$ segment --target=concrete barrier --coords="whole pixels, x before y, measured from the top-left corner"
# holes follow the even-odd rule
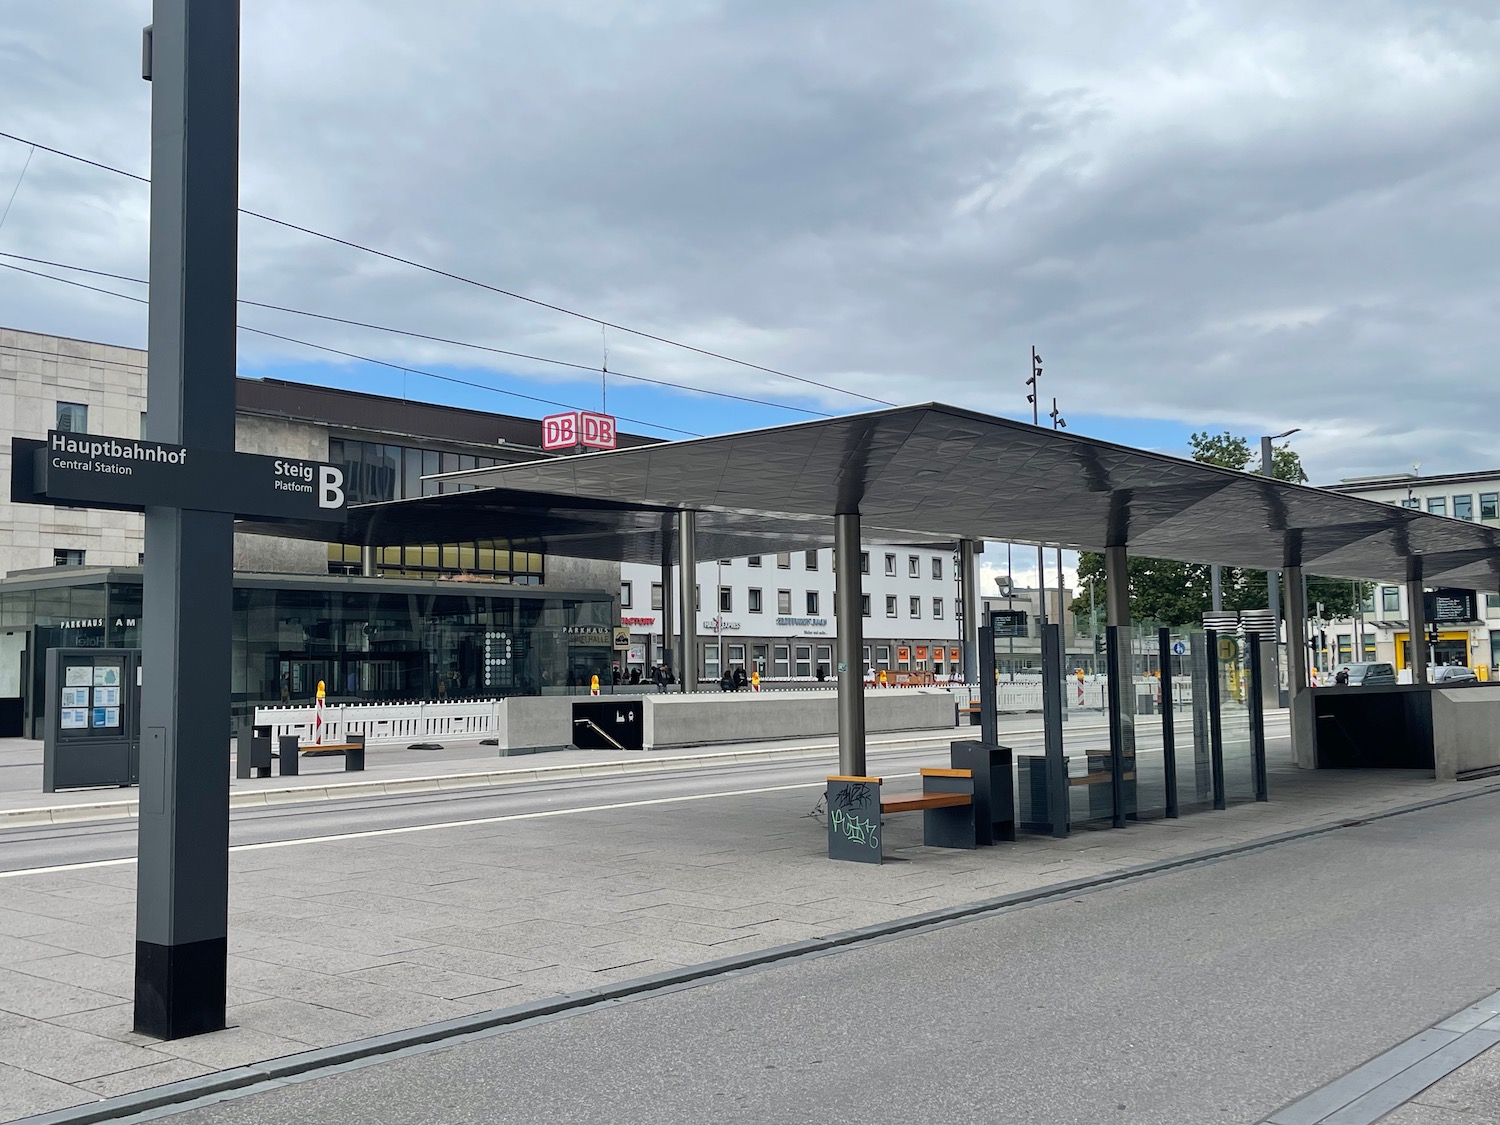
[[[1500,767],[1500,686],[1438,689],[1431,692],[1435,778],[1441,781],[1454,781],[1461,775]]]
[[[739,692],[712,694],[647,696],[645,716],[645,746],[647,750],[731,742],[768,741],[809,736],[829,736],[837,733],[837,695],[832,689],[816,692]],[[954,697],[947,689],[920,688],[865,693],[867,734],[954,728]]]

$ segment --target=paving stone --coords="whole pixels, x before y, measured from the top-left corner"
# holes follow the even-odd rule
[[[168,1058],[160,1062],[81,1081],[75,1084],[80,1088],[103,1098],[111,1097],[200,1076],[212,1072],[212,1067],[182,1059]]]
[[[476,994],[512,986],[515,982],[510,979],[502,979],[409,962],[399,962],[374,968],[357,971],[345,975],[385,988],[398,989],[454,1001]]]
[[[127,927],[101,927],[79,922],[66,922],[61,924],[54,923],[53,927],[28,939],[66,951],[89,954],[98,957],[108,958],[124,954],[133,954],[135,950],[134,923]]]
[[[8,1064],[58,1081],[70,1083],[164,1061],[164,1057],[151,1046],[129,1044],[40,1020],[6,1017],[0,1020],[0,1056]]]
[[[233,1007],[232,1012],[234,1024],[273,1036],[314,1046],[326,1046],[379,1034],[383,1027],[367,1017],[346,1010],[284,998],[275,998]]]
[[[0,1063],[0,1112],[8,1119],[39,1114],[97,1100],[91,1094],[73,1086],[15,1067]]]
[[[391,963],[398,955],[374,957],[333,946],[317,946],[298,941],[280,940],[237,954],[247,960],[276,965],[282,965],[329,974],[341,974]]]
[[[59,954],[55,948],[44,947],[48,952],[37,959],[9,963],[8,967],[16,972],[107,994],[113,998],[132,998],[134,994],[134,959],[99,958],[86,954]]]
[[[225,1069],[280,1057],[308,1049],[308,1043],[272,1035],[251,1027],[233,1026],[222,1031],[164,1042],[157,1049],[162,1053],[203,1065],[213,1070]],[[230,1009],[231,1019],[236,1009]]]
[[[41,1019],[109,1006],[118,1002],[119,997],[66,983],[20,973],[8,968],[0,968],[0,1011]],[[0,1062],[6,1058],[0,1053]]]

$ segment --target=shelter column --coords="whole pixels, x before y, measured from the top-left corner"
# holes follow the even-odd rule
[[[672,567],[670,535],[664,533],[661,551],[661,613],[662,645],[657,660],[671,669],[674,663],[675,635],[673,605],[673,571]]]
[[[681,590],[681,639],[679,677],[683,692],[694,692],[698,686],[696,594],[697,584],[697,567],[695,537],[696,513],[692,511],[681,511],[678,517],[678,555]]]
[[[1301,566],[1287,566],[1283,572],[1286,596],[1287,653],[1289,692],[1294,697],[1308,688],[1308,654],[1306,630],[1306,600]]]
[[[1412,672],[1412,684],[1426,684],[1428,679],[1428,660],[1427,623],[1425,615],[1424,583],[1419,573],[1417,577],[1409,578],[1406,584],[1410,639],[1408,665]]]
[[[1127,549],[1124,545],[1107,547],[1105,551],[1105,570],[1107,589],[1106,620],[1107,625],[1129,626],[1131,620],[1130,613],[1128,564]]]
[[[978,566],[977,554],[982,545],[974,540],[960,540],[959,551],[963,630],[960,638],[962,650],[962,667],[967,681],[973,683],[978,673],[977,648],[978,630],[981,624],[979,620]]]
[[[226,743],[230,713],[233,515],[146,506],[142,639],[143,661],[134,1000],[134,1030],[167,1040],[224,1028],[226,995],[229,818]],[[216,453],[233,453],[235,414],[239,64],[239,4],[155,0],[152,39],[150,281],[147,438]]]
[[[847,776],[863,776],[866,768],[866,748],[863,673],[862,586],[860,571],[860,515],[856,512],[835,515],[836,647],[839,752],[840,772]]]

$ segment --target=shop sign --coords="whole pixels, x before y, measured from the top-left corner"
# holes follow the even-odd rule
[[[642,616],[622,616],[620,619],[621,624],[625,626],[634,626],[650,628],[654,628],[657,624],[657,620],[655,616],[644,617]]]
[[[720,616],[702,621],[702,628],[705,632],[718,633],[729,631],[738,631],[742,629],[742,623],[728,620]]]
[[[779,626],[825,627],[829,624],[826,617],[804,617],[778,616],[775,623]]]

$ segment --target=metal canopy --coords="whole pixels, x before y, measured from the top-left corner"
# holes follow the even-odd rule
[[[1500,591],[1500,533],[1480,525],[1229,470],[936,403],[643,447],[447,474],[444,478],[479,486],[473,491],[355,508],[343,541],[388,544],[494,537],[535,538],[552,553],[625,561],[660,562],[663,546],[672,546],[671,512],[699,511],[699,557],[732,557],[829,544],[834,514],[858,511],[867,542],[945,544],[966,538],[1035,542],[1096,551],[1123,544],[1135,555],[1268,569],[1296,566],[1330,577],[1424,581]]]

